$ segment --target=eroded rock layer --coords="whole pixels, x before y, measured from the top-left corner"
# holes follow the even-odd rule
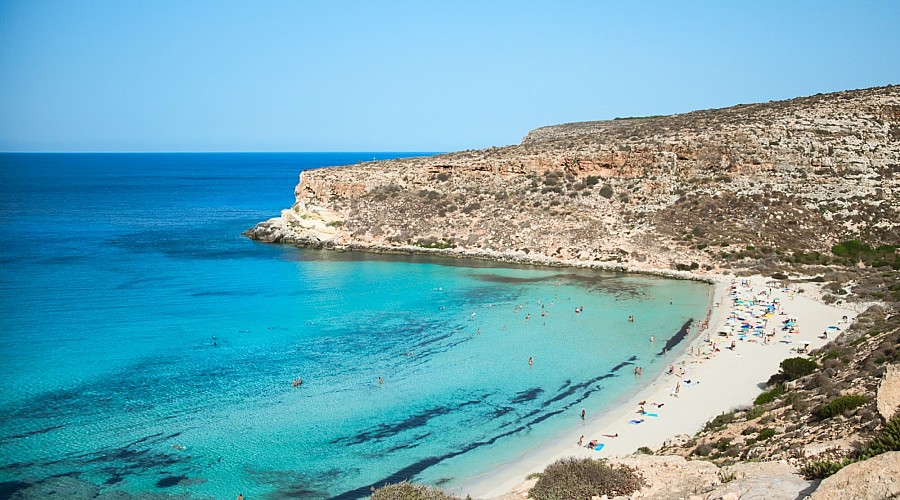
[[[566,124],[535,129],[515,146],[304,171],[295,190],[295,205],[247,232],[251,238],[316,246],[415,250],[434,249],[449,253],[536,260],[573,260],[665,269],[674,267],[717,268],[726,245],[764,249],[768,252],[824,251],[837,241],[856,238],[875,244],[898,242],[898,180],[900,176],[900,85],[667,116]]]

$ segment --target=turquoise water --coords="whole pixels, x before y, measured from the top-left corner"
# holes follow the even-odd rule
[[[451,487],[537,447],[580,422],[581,407],[594,415],[638,386],[632,366],[643,366],[645,380],[668,364],[658,352],[688,319],[704,317],[709,287],[698,283],[578,270],[489,265],[483,262],[312,251],[252,242],[240,236],[241,231],[291,205],[299,170],[372,159],[373,153],[307,154],[0,155],[0,353],[4,361],[0,403],[0,498],[29,493],[49,478],[62,477],[99,486],[103,492],[152,492],[197,498],[325,498],[358,498],[373,485],[410,479]],[[294,377],[303,377],[302,388],[291,387]]]

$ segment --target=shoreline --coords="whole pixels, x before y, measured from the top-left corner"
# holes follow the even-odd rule
[[[708,306],[708,323],[706,328],[693,328],[675,352],[670,352],[671,365],[686,368],[684,377],[675,377],[663,371],[629,395],[624,395],[605,412],[588,418],[585,423],[559,435],[556,441],[545,442],[512,461],[500,464],[447,491],[453,494],[486,500],[505,500],[524,499],[536,480],[526,480],[529,474],[542,471],[558,459],[569,457],[604,459],[631,455],[640,447],[658,448],[673,439],[689,439],[715,416],[742,407],[751,407],[755,397],[762,393],[769,377],[778,372],[781,360],[801,355],[792,351],[803,342],[809,343],[807,352],[821,347],[834,338],[822,339],[818,336],[827,326],[836,325],[844,315],[849,321],[839,324],[847,328],[864,306],[851,304],[827,305],[822,302],[822,284],[803,279],[782,280],[760,275],[739,277],[724,269],[688,271],[654,268],[651,264],[636,266],[610,261],[580,261],[528,255],[523,252],[503,252],[488,250],[439,249],[411,246],[396,246],[365,244],[334,244],[330,242],[280,241],[296,247],[327,251],[398,255],[416,255],[546,267],[579,268],[704,282],[713,285]],[[764,346],[753,339],[743,342],[733,351],[724,348],[710,357],[691,355],[707,345],[704,340],[724,329],[733,305],[730,299],[733,284],[745,280],[751,284],[756,292],[765,289],[767,283],[776,282],[790,288],[790,292],[779,289],[772,296],[781,299],[782,313],[771,318],[776,322],[781,318],[795,317],[803,331],[787,344],[781,344],[781,333],[776,333],[772,343]],[[595,438],[604,446],[600,452],[576,445],[583,434],[585,443]],[[682,388],[679,397],[673,397],[674,383],[686,377],[698,384]],[[645,406],[646,411],[659,416],[646,418],[638,414],[638,402],[663,403],[663,407]],[[645,420],[636,426],[627,422],[641,419]],[[603,435],[619,435],[612,439]]]
[[[696,270],[705,274],[697,274],[692,271],[682,271],[658,268],[651,265],[645,266],[634,266],[615,261],[589,261],[561,259],[545,256],[532,256],[520,251],[477,250],[453,248],[432,248],[407,245],[398,246],[362,243],[350,243],[336,244],[329,241],[310,241],[292,240],[266,241],[252,236],[255,227],[241,234],[249,239],[262,243],[288,245],[305,249],[339,252],[356,252],[387,255],[406,255],[413,256],[420,255],[453,259],[467,259],[499,263],[554,267],[590,269],[605,271],[644,275],[703,282],[715,285],[722,271]]]
[[[640,447],[658,448],[671,439],[683,435],[693,436],[705,423],[719,414],[741,407],[751,406],[754,398],[763,391],[764,384],[772,374],[777,373],[781,360],[801,355],[791,350],[808,341],[810,350],[821,347],[831,340],[819,338],[827,326],[842,324],[845,328],[855,318],[857,311],[826,305],[818,300],[818,290],[791,293],[779,289],[771,294],[782,302],[782,313],[769,318],[776,324],[784,318],[797,318],[801,331],[787,340],[781,331],[776,332],[772,343],[766,345],[753,339],[741,341],[733,352],[726,347],[733,339],[727,337],[720,351],[707,356],[689,354],[700,349],[708,351],[706,340],[708,334],[716,342],[717,332],[724,330],[730,313],[732,282],[746,280],[752,284],[754,293],[763,289],[771,279],[758,275],[747,278],[719,275],[712,294],[708,328],[694,330],[678,352],[672,353],[671,365],[677,367],[675,375],[670,375],[664,371],[630,397],[625,397],[608,411],[561,435],[557,441],[545,444],[515,461],[502,464],[471,479],[451,492],[482,499],[501,498],[520,498],[514,495],[530,487],[526,479],[527,474],[542,471],[553,462],[566,457],[612,458],[630,455]],[[582,434],[585,443],[594,438],[605,446],[600,452],[576,445]],[[646,400],[645,410],[657,417],[639,415],[639,404]],[[679,396],[673,396],[675,384],[680,381],[682,385]],[[682,367],[687,371],[683,376],[676,376]],[[636,425],[627,422],[644,420]],[[839,321],[847,315],[849,322]],[[650,405],[662,402],[660,407]],[[614,438],[604,436],[619,435]]]

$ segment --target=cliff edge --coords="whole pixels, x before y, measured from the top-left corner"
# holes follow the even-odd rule
[[[523,260],[591,262],[643,267],[713,270],[736,260],[826,250],[842,239],[860,239],[877,245],[898,242],[898,175],[900,171],[900,86],[890,86],[667,116],[555,125],[530,131],[520,145],[304,171],[295,190],[296,203],[278,217],[262,223],[245,233],[256,240],[322,247],[346,247],[377,250],[438,251],[454,255],[498,255]]]

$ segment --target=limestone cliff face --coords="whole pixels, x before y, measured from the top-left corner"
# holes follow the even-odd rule
[[[421,249],[447,248],[444,252],[496,254],[522,258],[606,262],[667,268],[691,262],[712,268],[722,262],[723,245],[764,248],[771,252],[825,250],[840,239],[861,238],[873,243],[897,243],[898,238],[898,176],[900,172],[900,85],[668,116],[556,125],[530,131],[520,145],[306,171],[295,189],[296,204],[281,215],[248,231],[249,236],[266,241],[282,241],[307,245]]]

